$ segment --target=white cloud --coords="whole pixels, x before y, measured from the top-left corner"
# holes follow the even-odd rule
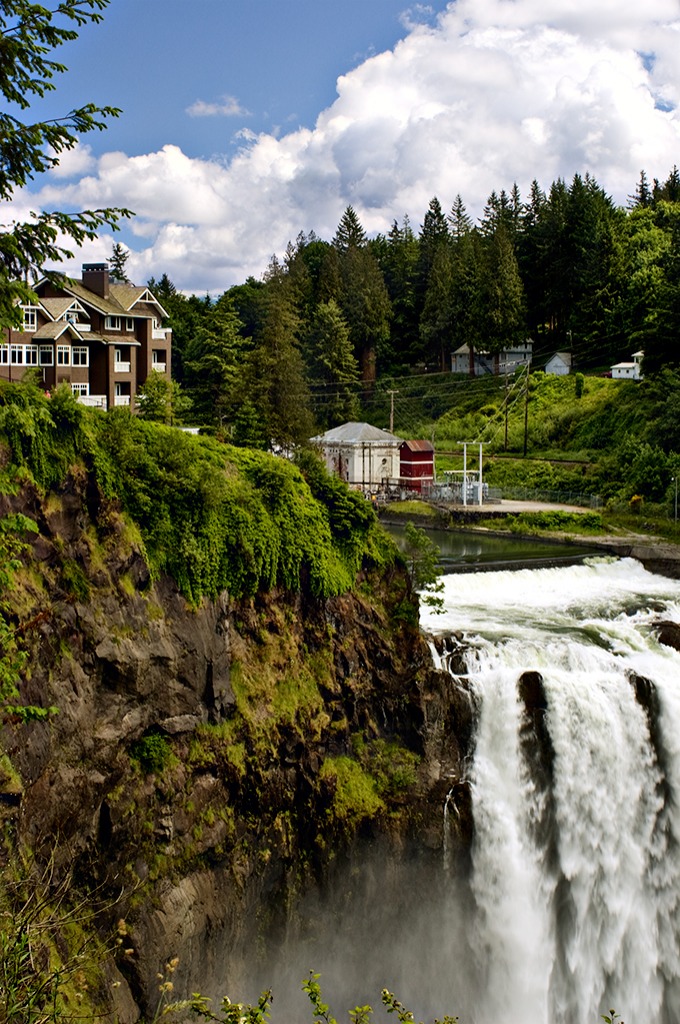
[[[277,135],[240,132],[244,147],[229,161],[189,159],[175,145],[138,157],[114,152],[99,160],[88,176],[73,184],[54,183],[37,194],[35,202],[53,206],[126,205],[137,212],[136,236],[143,247],[129,258],[133,274],[167,273],[180,288],[221,290],[251,274],[260,275],[272,251],[280,252],[302,229],[330,239],[346,204],[352,203],[368,231],[388,230],[393,219],[408,213],[414,226],[420,224],[433,194],[448,209],[459,192],[472,215],[479,215],[490,192],[517,183],[525,196],[534,177],[546,188],[554,179],[588,171],[621,203],[633,191],[641,169],[663,179],[678,160],[680,129],[677,106],[680,99],[680,15],[677,0],[600,0],[578,5],[571,0],[456,0],[430,25],[410,20],[408,34],[393,50],[372,57],[337,80],[337,100],[319,115],[315,127]],[[197,113],[236,113],[237,101],[225,96],[219,105],[204,104]]]
[[[250,116],[250,112],[242,106],[236,98],[230,95],[223,95],[218,102],[209,102],[199,99],[186,108],[186,113],[193,117],[212,117],[217,116],[221,117]]]
[[[58,157],[59,161],[52,172],[52,176],[62,179],[78,177],[89,172],[95,168],[96,164],[95,159],[92,154],[91,147],[79,141],[72,149],[63,151]]]

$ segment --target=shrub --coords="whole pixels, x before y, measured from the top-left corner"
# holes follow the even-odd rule
[[[161,774],[172,762],[174,757],[171,746],[167,738],[158,732],[153,732],[143,737],[132,746],[130,753],[131,758],[137,761],[145,774]]]

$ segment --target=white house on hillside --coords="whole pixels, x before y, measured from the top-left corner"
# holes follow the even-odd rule
[[[397,483],[400,476],[400,449],[402,439],[387,431],[382,430],[367,423],[348,422],[313,438],[312,442],[318,447],[329,471],[343,479],[352,487],[360,488],[365,491],[376,492],[388,483]]]
[[[560,351],[554,353],[547,362],[545,366],[545,373],[553,375],[567,375],[571,372],[572,362],[572,357],[570,352]]]
[[[490,375],[502,375],[514,373],[519,367],[529,364],[532,358],[533,342],[528,339],[493,354],[476,350],[474,352],[474,376]],[[466,344],[461,346],[452,353],[451,360],[451,369],[453,373],[470,373],[470,346]]]
[[[623,362],[615,364],[611,367],[612,379],[632,379],[638,381],[642,379],[641,366],[642,359],[644,355],[643,351],[639,351],[632,354],[632,362]]]

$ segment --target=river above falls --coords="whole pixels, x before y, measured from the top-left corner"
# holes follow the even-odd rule
[[[527,567],[532,568],[553,567],[578,564],[586,558],[602,553],[596,547],[577,544],[568,544],[531,537],[510,535],[499,536],[483,532],[427,528],[427,536],[439,547],[441,570],[443,574]],[[383,522],[384,526],[402,549],[405,544],[405,526],[397,523]]]

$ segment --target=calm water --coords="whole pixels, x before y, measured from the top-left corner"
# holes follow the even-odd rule
[[[598,553],[597,549],[590,547],[552,543],[543,540],[510,536],[500,537],[469,532],[428,529],[427,534],[440,549],[442,573],[464,572],[493,569],[518,563],[532,562],[537,567],[566,565],[578,563],[587,557]],[[402,547],[404,542],[404,527],[400,525],[385,524],[386,528]]]

